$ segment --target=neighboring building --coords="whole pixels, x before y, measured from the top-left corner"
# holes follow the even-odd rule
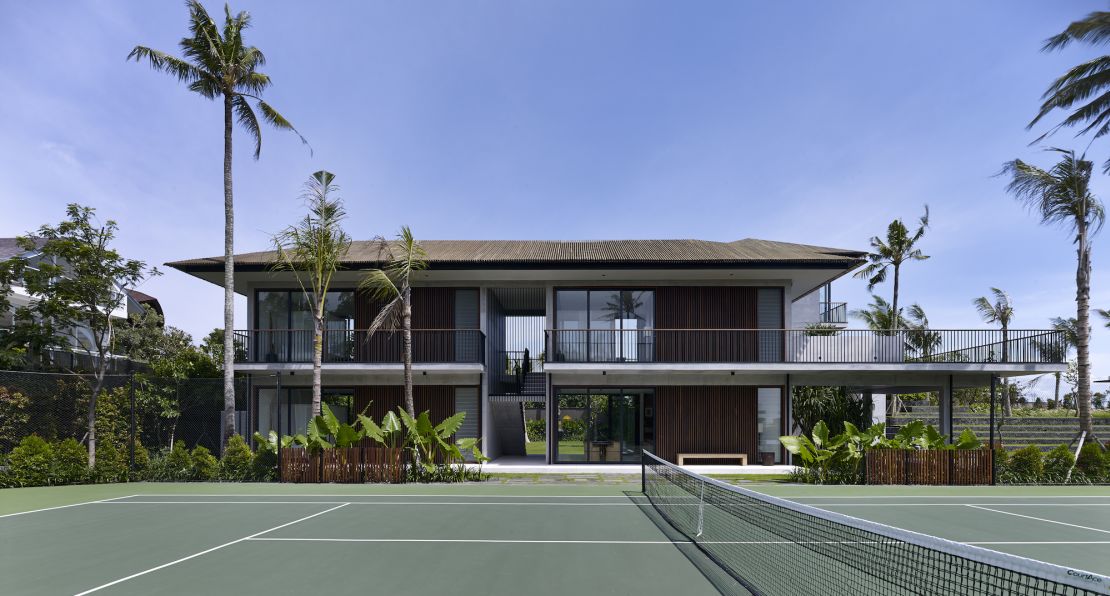
[[[50,363],[68,369],[86,369],[91,368],[97,354],[95,338],[87,328],[81,327],[71,330],[68,340],[69,347],[50,350],[45,359]],[[150,305],[158,314],[163,314],[161,306],[156,298],[134,290],[127,290],[117,285],[117,289],[126,296],[121,305],[112,312],[112,317],[121,322],[127,321],[131,315],[143,313],[144,305]],[[18,281],[11,286],[11,292],[8,297],[11,307],[7,312],[0,311],[0,333],[10,329],[14,323],[14,314],[17,309],[33,303],[35,299]],[[18,244],[15,238],[0,238],[0,262],[18,258],[25,259],[30,267],[35,267],[44,257],[36,250],[27,250]],[[127,358],[113,356],[119,366],[113,365],[112,369],[125,367]],[[37,246],[41,247],[43,241],[36,239]]]
[[[814,323],[844,326],[846,306],[832,302],[828,284],[863,264],[864,252],[750,239],[727,243],[693,240],[573,241],[424,241],[430,268],[418,273],[414,294],[413,330],[416,407],[440,418],[460,410],[469,414],[459,436],[480,436],[489,456],[534,454],[550,462],[637,462],[643,446],[672,461],[680,454],[743,453],[749,462],[785,459],[777,437],[788,432],[791,386],[849,386],[868,393],[939,391],[949,413],[953,388],[989,385],[992,375],[1013,376],[1063,371],[1063,364],[1050,361],[1037,346],[1062,339],[1056,331],[1009,331],[1005,363],[1000,330],[975,330],[881,333],[868,330],[805,329]],[[236,332],[247,353],[235,370],[253,377],[245,431],[301,432],[309,415],[312,321],[292,274],[270,272],[271,252],[236,255],[236,289],[248,298],[248,329]],[[365,334],[379,306],[355,289],[364,269],[378,266],[373,242],[355,242],[335,279],[329,303],[323,374],[326,401],[346,417],[366,409],[376,418],[400,404],[402,375],[399,334]],[[170,266],[218,285],[222,283],[222,257],[174,261]],[[941,424],[948,433],[950,416]]]

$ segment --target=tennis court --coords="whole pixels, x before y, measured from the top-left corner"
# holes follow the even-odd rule
[[[0,594],[288,594],[301,592],[419,594],[683,594],[745,593],[745,589],[685,534],[676,531],[639,491],[640,486],[506,485],[498,484],[377,486],[373,485],[136,484],[0,490]],[[1110,574],[1110,488],[988,488],[931,490],[918,488],[814,487],[763,485],[757,489],[838,512],[1087,571]],[[794,544],[778,562],[763,558],[755,564],[808,580],[816,593],[852,593],[841,584],[824,591],[817,586],[835,581],[810,568],[790,569],[788,562],[806,563],[796,555],[804,547]],[[707,525],[729,521],[710,512],[704,514],[708,532],[724,532]],[[758,546],[765,555],[783,555],[772,547]],[[838,544],[836,549],[859,549],[858,544]],[[686,502],[683,511],[699,510]]]

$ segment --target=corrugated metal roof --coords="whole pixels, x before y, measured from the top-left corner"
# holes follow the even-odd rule
[[[815,263],[852,265],[866,253],[858,251],[753,239],[725,242],[684,239],[680,240],[608,240],[586,241],[502,240],[428,240],[419,242],[427,254],[429,264],[475,265],[518,264],[522,265],[627,264],[732,264]],[[376,266],[382,262],[383,256],[380,243],[375,241],[355,241],[343,262],[349,267]],[[222,267],[223,260],[222,256],[169,262],[165,265],[185,271],[208,270]],[[273,262],[277,254],[272,251],[239,254],[235,256],[236,266],[265,266]]]
[[[23,254],[29,252],[18,244],[15,237],[0,238],[0,260],[7,260]],[[35,242],[37,246],[41,246],[43,240],[35,238]]]

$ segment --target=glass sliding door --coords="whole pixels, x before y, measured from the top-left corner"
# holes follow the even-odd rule
[[[555,458],[557,463],[638,463],[646,430],[654,442],[654,424],[653,419],[654,391],[648,389],[592,388],[588,389],[559,389],[556,398],[556,426],[558,433]]]
[[[556,339],[554,361],[587,362],[626,362],[653,361],[654,291],[647,289],[591,289],[587,290],[556,290]]]

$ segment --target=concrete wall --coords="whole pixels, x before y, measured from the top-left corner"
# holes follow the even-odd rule
[[[814,291],[792,303],[791,308],[791,318],[792,328],[804,328],[806,325],[820,322],[820,291]]]

